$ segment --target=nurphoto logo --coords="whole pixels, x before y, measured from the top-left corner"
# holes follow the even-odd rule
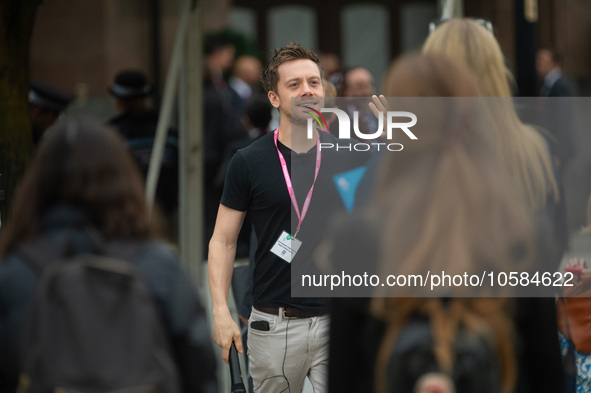
[[[311,107],[305,107],[313,112],[306,112],[315,119],[320,128],[328,129],[328,125],[323,113],[335,113],[338,123],[338,139],[351,139],[351,129],[358,140],[370,141],[377,140],[376,142],[366,143],[362,142],[337,144],[331,143],[320,143],[320,149],[326,149],[365,151],[371,150],[372,148],[379,151],[384,148],[390,151],[400,151],[404,149],[402,143],[392,142],[394,134],[394,130],[402,130],[406,136],[412,140],[418,139],[414,133],[409,129],[417,124],[417,118],[414,113],[405,111],[395,111],[379,112],[377,130],[370,133],[365,133],[372,130],[359,130],[359,115],[358,111],[353,111],[353,128],[351,128],[351,122],[349,115],[343,110],[336,108],[321,108],[319,111]],[[311,139],[314,138],[314,122],[312,118],[309,118],[307,124],[307,138]],[[400,122],[399,119],[406,119],[406,122]],[[384,118],[386,123],[385,131],[384,128]],[[385,139],[388,142],[381,142]]]

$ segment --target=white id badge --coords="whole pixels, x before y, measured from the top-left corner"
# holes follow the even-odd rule
[[[287,262],[290,263],[302,244],[302,242],[291,235],[284,230],[278,239],[271,249],[272,254],[273,253]]]

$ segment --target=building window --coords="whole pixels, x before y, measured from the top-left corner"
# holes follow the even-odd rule
[[[344,67],[359,66],[365,67],[373,74],[377,91],[381,91],[382,80],[390,60],[389,13],[385,6],[374,4],[354,4],[344,8],[341,14],[342,40],[343,55],[342,59]]]
[[[402,7],[400,24],[401,28],[401,49],[403,53],[411,51],[420,50],[424,42],[428,35],[430,22],[437,19],[437,9],[435,4],[427,3],[414,3],[410,4],[406,4]]]
[[[229,27],[233,30],[242,33],[246,37],[252,42],[257,42],[257,35],[256,14],[254,10],[249,8],[241,7],[232,7],[229,14]]]
[[[268,50],[271,51],[275,48],[280,48],[291,42],[296,42],[311,50],[316,51],[318,46],[317,33],[317,16],[315,10],[310,7],[294,5],[273,7],[268,14]]]

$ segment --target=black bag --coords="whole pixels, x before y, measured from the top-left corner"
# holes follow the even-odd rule
[[[496,393],[513,391],[517,382],[517,358],[513,336],[515,327],[510,314],[510,302],[505,299],[484,299],[443,298],[439,299],[401,299],[394,307],[398,307],[399,317],[387,326],[392,344],[383,347],[388,354],[388,361],[383,363],[385,367],[382,383],[386,392],[411,393],[433,384],[443,391],[453,390],[458,393]]]
[[[413,393],[416,383],[421,376],[431,373],[437,373],[441,372],[435,357],[433,340],[430,321],[425,318],[417,318],[402,329],[393,354],[388,366],[388,392]],[[500,385],[501,375],[494,350],[482,336],[470,334],[465,329],[458,330],[454,345],[454,362],[453,373],[449,376],[457,392],[469,392],[496,393],[501,392]]]
[[[180,389],[178,373],[160,316],[146,285],[132,264],[115,256],[135,254],[140,245],[120,247],[117,252],[110,252],[107,246],[104,255],[81,253],[75,254],[44,266],[39,257],[50,252],[52,245],[47,243],[35,248],[38,255],[27,258],[40,273],[40,279],[24,326],[21,356],[23,374],[19,382],[19,392],[45,393],[51,391],[93,393],[118,391],[134,393],[147,392],[178,393]]]

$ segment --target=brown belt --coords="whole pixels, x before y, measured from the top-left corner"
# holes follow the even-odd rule
[[[320,316],[328,314],[325,312],[318,312],[310,311],[289,307],[283,307],[283,317],[290,318],[308,318]],[[270,314],[279,315],[279,307],[254,306],[255,309],[262,312]]]

